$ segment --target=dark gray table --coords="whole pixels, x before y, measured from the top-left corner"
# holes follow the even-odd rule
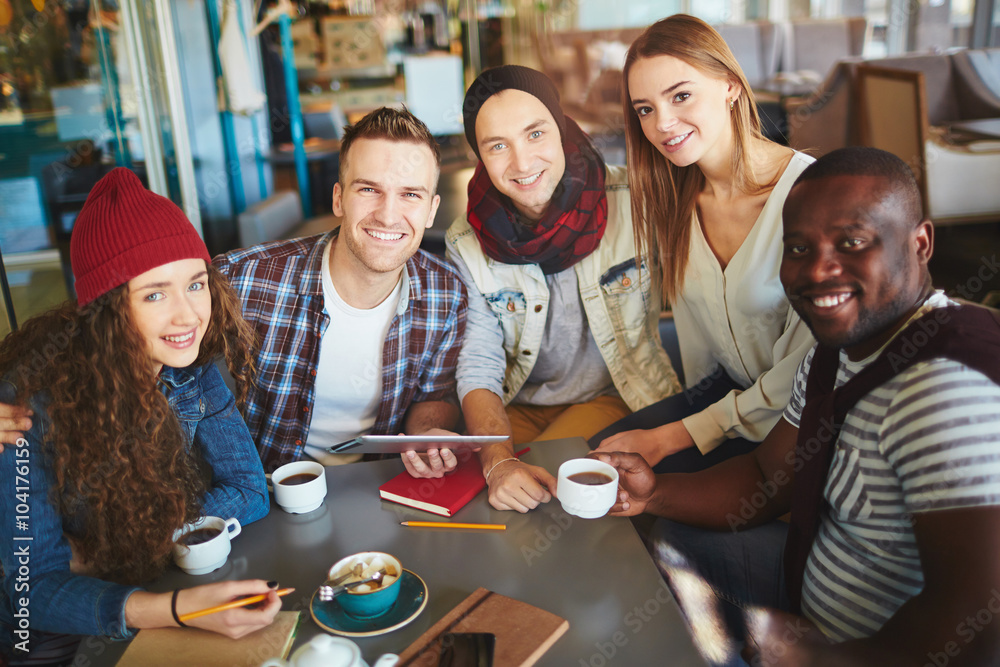
[[[308,600],[337,559],[358,551],[379,550],[398,556],[405,567],[422,576],[429,589],[429,603],[420,616],[402,629],[373,638],[354,638],[369,664],[384,652],[398,653],[479,586],[540,607],[569,620],[570,628],[543,657],[538,664],[563,667],[670,664],[675,667],[706,664],[698,654],[674,600],[628,518],[586,520],[567,515],[555,500],[525,515],[490,509],[484,491],[454,517],[454,521],[506,523],[506,532],[407,528],[399,526],[400,520],[449,520],[378,499],[377,486],[404,470],[398,459],[327,468],[329,494],[322,508],[306,515],[288,515],[275,506],[267,517],[245,528],[235,540],[229,562],[215,573],[194,577],[173,568],[149,589],[158,591],[240,577],[274,580],[298,590],[284,599],[283,609],[301,609],[306,617],[296,639],[295,648],[321,631],[308,614]],[[535,443],[523,459],[555,473],[561,461],[588,453],[582,438]],[[85,640],[80,652],[94,665],[111,665],[124,649],[122,645],[92,638]]]

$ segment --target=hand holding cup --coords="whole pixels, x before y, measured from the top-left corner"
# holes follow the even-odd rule
[[[633,516],[647,511],[648,504],[652,501],[657,487],[656,475],[645,459],[640,454],[625,452],[592,452],[589,457],[605,463],[613,467],[618,473],[619,488],[617,501],[609,513],[614,516]]]

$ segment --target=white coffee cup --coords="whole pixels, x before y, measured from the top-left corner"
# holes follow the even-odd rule
[[[286,512],[294,514],[301,514],[310,512],[320,507],[327,494],[327,489],[324,465],[310,461],[299,461],[284,465],[275,470],[270,476],[276,503]],[[313,478],[303,483],[290,484],[293,479],[311,475]]]
[[[584,518],[598,518],[605,515],[615,503],[617,497],[619,476],[616,469],[608,464],[589,457],[565,461],[559,468],[557,478],[557,496],[563,508],[567,513]],[[584,478],[575,476],[588,475],[602,475],[608,479],[602,483],[580,483]]]
[[[176,564],[187,573],[193,575],[207,574],[224,565],[231,550],[230,540],[241,533],[241,525],[235,517],[227,520],[218,517],[206,516],[175,531],[173,538],[174,543],[173,554]],[[209,531],[216,533],[209,539],[193,544],[183,544],[183,537],[200,530]]]

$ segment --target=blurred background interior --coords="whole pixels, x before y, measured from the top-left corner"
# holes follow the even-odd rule
[[[269,240],[325,231],[335,224],[329,202],[338,167],[339,141],[343,126],[378,106],[407,104],[440,140],[444,161],[439,191],[443,201],[424,246],[439,253],[447,225],[466,208],[466,186],[475,162],[462,134],[461,103],[465,87],[483,68],[517,63],[544,70],[558,85],[566,110],[591,134],[609,162],[625,163],[620,69],[628,44],[651,22],[677,12],[693,14],[716,26],[731,46],[755,90],[768,137],[818,155],[845,145],[870,144],[894,151],[914,167],[938,235],[933,269],[936,285],[966,299],[995,303],[1000,291],[1000,0],[346,0],[281,2],[254,0],[0,0],[0,250],[4,270],[0,332],[74,295],[68,250],[75,217],[94,182],[117,165],[132,168],[151,189],[177,202],[202,233],[212,254]]]

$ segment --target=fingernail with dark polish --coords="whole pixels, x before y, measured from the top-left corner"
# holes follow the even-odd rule
[[[269,588],[275,589],[279,586],[277,581],[270,581],[266,583]]]

